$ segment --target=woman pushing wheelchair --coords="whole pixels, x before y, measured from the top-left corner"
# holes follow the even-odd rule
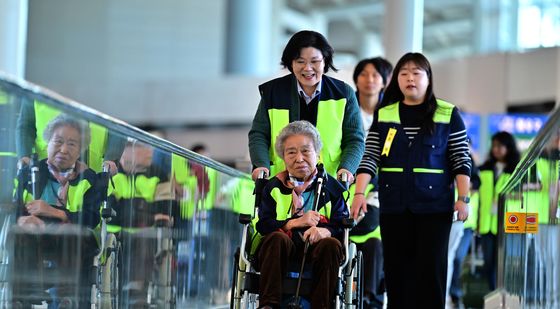
[[[312,264],[312,289],[310,299],[312,308],[332,308],[339,266],[345,256],[341,241],[343,233],[342,220],[349,216],[343,196],[344,188],[338,181],[316,166],[322,145],[318,131],[312,124],[306,121],[295,121],[285,126],[276,139],[275,150],[285,163],[286,169],[271,179],[264,189],[259,209],[259,220],[256,226],[257,231],[264,236],[257,254],[257,264],[261,272],[259,298],[260,308],[279,308],[282,301],[282,282],[291,260],[298,262],[302,260],[305,242],[309,242],[309,249],[306,253],[307,260]],[[325,181],[317,198],[316,194],[318,179]]]

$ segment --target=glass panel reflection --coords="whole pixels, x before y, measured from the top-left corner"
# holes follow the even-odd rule
[[[548,137],[543,142],[542,147],[534,149],[536,155],[532,156],[531,152],[520,165],[526,167],[516,182],[510,182],[514,185],[502,193],[505,198],[504,228],[507,232],[503,234],[504,239],[503,254],[503,267],[503,283],[504,291],[510,296],[509,300],[524,308],[556,308],[560,303],[560,264],[558,260],[558,250],[560,246],[560,227],[557,222],[560,217],[558,207],[560,182],[559,178],[560,170],[560,124],[554,119],[558,118],[558,109],[553,117]],[[519,233],[508,233],[517,217],[522,224]]]
[[[111,123],[94,121],[95,117],[84,111],[0,80],[0,224],[0,308],[30,308],[34,306],[54,308],[203,308],[211,306],[228,306],[235,249],[239,246],[241,227],[237,219],[239,213],[252,211],[253,183],[243,174],[224,167],[214,167],[200,162],[211,162],[206,158],[176,153],[148,134]]]

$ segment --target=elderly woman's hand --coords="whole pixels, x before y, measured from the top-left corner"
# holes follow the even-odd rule
[[[313,244],[323,239],[331,236],[331,234],[329,230],[328,229],[314,226],[310,228],[304,232],[303,237],[305,240],[309,240],[310,244]]]
[[[18,218],[17,222],[18,226],[25,228],[29,230],[42,229],[45,227],[45,223],[42,220],[35,216],[31,215],[32,216],[22,216]]]
[[[321,218],[320,214],[316,211],[307,211],[303,216],[287,221],[287,222],[283,227],[284,230],[290,230],[296,228],[304,228],[316,226],[319,222]]]
[[[26,204],[26,208],[27,212],[31,215],[36,216],[50,217],[59,219],[64,222],[68,221],[68,217],[67,217],[65,212],[59,209],[54,208],[44,201],[42,200],[34,200]]]
[[[294,226],[297,227],[304,228],[308,227],[312,227],[316,226],[319,222],[321,218],[320,214],[316,211],[308,211],[302,216],[294,220],[298,222],[298,226]]]

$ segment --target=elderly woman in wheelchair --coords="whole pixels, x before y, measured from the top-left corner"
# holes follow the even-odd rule
[[[344,258],[344,251],[341,243],[343,231],[342,220],[348,217],[348,211],[343,196],[344,189],[338,181],[329,175],[321,175],[322,171],[316,166],[322,145],[318,132],[314,126],[306,121],[296,121],[286,126],[276,139],[275,150],[285,163],[286,169],[270,180],[264,189],[259,209],[259,220],[256,225],[256,229],[263,237],[257,253],[257,267],[261,273],[259,292],[259,304],[261,308],[278,308],[282,301],[282,283],[290,261],[302,261],[307,241],[309,248],[305,254],[312,267],[312,286],[310,298],[312,308],[332,308],[340,265]],[[323,188],[318,190],[318,178],[324,179]],[[316,191],[322,191],[318,196]]]
[[[12,286],[14,307],[20,307],[46,300],[50,308],[67,307],[83,307],[89,305],[89,271],[94,256],[97,252],[97,244],[91,231],[100,221],[99,209],[101,193],[96,186],[97,174],[78,159],[89,143],[90,133],[87,123],[62,114],[49,122],[44,132],[44,138],[47,142],[47,158],[39,161],[33,159],[31,164],[20,169],[14,199],[18,205],[17,226],[12,231],[13,241],[17,244],[13,259]],[[49,295],[40,294],[46,290]]]

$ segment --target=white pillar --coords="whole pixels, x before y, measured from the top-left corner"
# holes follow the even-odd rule
[[[271,23],[273,10],[273,6],[271,0],[229,0],[227,12],[228,16],[227,26],[226,66],[226,72],[230,74],[257,76],[264,76],[271,73],[272,68],[271,50],[272,44],[272,27]]]
[[[424,0],[385,0],[385,10],[383,36],[387,59],[391,62],[395,64],[401,56],[408,52],[422,52]]]
[[[379,35],[375,33],[365,31],[361,36],[361,39],[359,43],[360,45],[358,49],[359,60],[369,58],[380,56],[384,56],[384,52],[381,39]]]
[[[25,72],[25,58],[26,54],[25,49],[26,45],[27,31],[28,0],[0,0],[0,70],[7,72],[17,77],[24,78]]]

